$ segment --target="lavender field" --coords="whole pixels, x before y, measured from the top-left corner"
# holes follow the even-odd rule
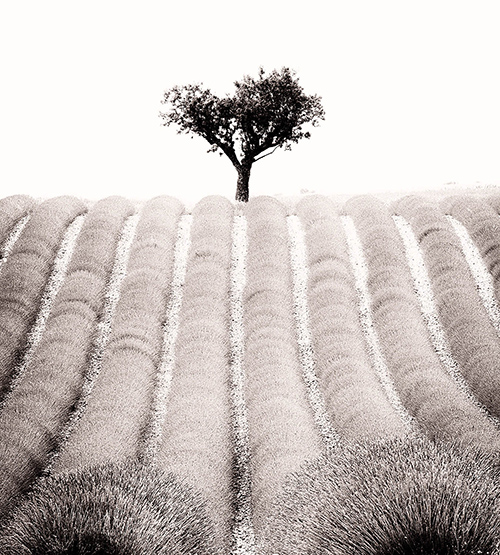
[[[190,212],[174,197],[158,197],[140,204],[115,196],[91,204],[69,196],[38,201],[22,195],[0,198],[0,553],[8,555],[77,554],[308,555],[500,554],[500,194],[406,196],[390,203],[368,195],[340,202],[333,197],[306,196],[293,203],[266,196],[235,204],[222,197],[205,197]]]

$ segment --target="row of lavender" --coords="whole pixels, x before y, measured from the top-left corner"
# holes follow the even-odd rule
[[[186,531],[197,526],[202,532],[158,540],[116,539],[133,552],[155,553],[234,552],[304,553],[306,548],[286,539],[288,525],[275,505],[288,476],[302,470],[304,463],[342,452],[348,460],[352,442],[401,441],[417,446],[422,438],[471,446],[495,460],[499,450],[500,376],[495,363],[500,359],[499,198],[449,198],[440,206],[416,197],[408,197],[389,207],[373,198],[355,198],[342,207],[323,197],[305,197],[291,213],[276,199],[261,196],[239,207],[220,197],[207,197],[189,215],[175,198],[157,197],[138,208],[118,196],[98,202],[90,209],[74,198],[62,197],[39,203],[21,196],[0,200],[0,475],[0,511],[5,517],[2,552],[16,554],[16,543],[41,532],[27,527],[18,495],[30,489],[35,512],[38,493],[61,476],[69,476],[83,468],[102,469],[109,463],[134,464],[118,468],[143,480],[148,473],[171,473],[201,507],[182,516]],[[61,551],[80,539],[68,536]],[[195,546],[184,538],[188,535],[200,540]],[[290,510],[300,514],[301,508],[292,504]]]

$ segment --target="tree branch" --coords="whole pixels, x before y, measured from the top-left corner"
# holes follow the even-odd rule
[[[233,146],[226,143],[218,137],[207,127],[202,131],[197,131],[209,144],[214,145],[221,149],[226,156],[228,157],[235,168],[239,168],[240,163],[237,157]]]
[[[270,152],[261,156],[258,158],[254,159],[254,162],[258,161],[265,157],[270,155],[273,154],[280,145],[276,145],[274,149]],[[271,148],[270,146],[269,148]]]

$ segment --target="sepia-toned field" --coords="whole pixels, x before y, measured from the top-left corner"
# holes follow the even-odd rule
[[[0,199],[0,553],[7,555],[77,554],[306,555],[500,554],[500,193],[408,196],[390,202],[364,195],[346,201],[312,194],[290,203],[266,196],[235,204],[222,197],[205,197],[189,211],[174,197],[158,197],[139,204],[117,196],[90,203],[68,196],[39,201],[20,195]]]

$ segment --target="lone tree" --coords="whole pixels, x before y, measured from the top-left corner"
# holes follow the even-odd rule
[[[283,67],[280,72],[274,70],[266,76],[264,69],[260,68],[258,77],[255,79],[247,75],[240,81],[235,82],[236,91],[234,95],[221,98],[197,84],[182,86],[177,86],[165,91],[162,103],[169,106],[168,112],[159,112],[164,125],[178,124],[178,133],[196,134],[204,138],[212,146],[207,152],[218,152],[227,156],[238,172],[236,196],[237,201],[248,201],[250,173],[253,163],[271,154],[278,148],[291,149],[292,143],[297,143],[301,138],[310,138],[310,133],[301,128],[307,123],[317,126],[320,120],[324,120],[324,110],[321,104],[321,97],[305,95],[293,70]]]

